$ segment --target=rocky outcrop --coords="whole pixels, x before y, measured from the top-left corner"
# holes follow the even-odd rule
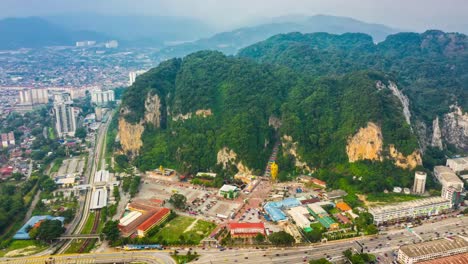
[[[349,162],[354,162],[360,160],[374,160],[381,161],[385,158],[393,159],[396,166],[406,169],[413,169],[417,166],[422,164],[421,154],[419,150],[415,150],[414,152],[407,156],[401,153],[391,143],[388,147],[389,157],[383,155],[383,136],[380,127],[373,122],[369,122],[366,127],[362,128],[352,137],[348,141],[346,151],[348,156]]]
[[[414,152],[407,156],[404,155],[397,150],[393,144],[389,145],[389,153],[390,157],[394,160],[394,164],[399,167],[405,169],[414,169],[417,165],[422,165],[422,161],[421,154],[419,150],[415,150]]]
[[[448,113],[444,115],[442,130],[442,136],[445,141],[456,146],[458,149],[468,150],[468,113],[464,113],[460,107],[456,106],[451,106],[452,112]]]
[[[138,156],[139,151],[143,144],[141,138],[141,134],[142,136],[144,130],[144,126],[140,123],[136,124],[132,124],[128,123],[122,116],[119,120],[119,135],[120,143],[124,152],[128,154],[132,157]]]
[[[437,117],[436,117],[433,122],[433,131],[431,143],[431,146],[434,147],[441,149],[443,149],[442,139],[442,135],[439,122],[439,118]]]
[[[223,168],[226,169],[230,164],[234,164],[236,162],[237,158],[237,154],[232,150],[231,150],[225,146],[224,148],[220,149],[217,154],[217,164],[222,164]]]
[[[314,171],[306,162],[302,161],[302,159],[298,153],[297,148],[298,142],[294,142],[291,136],[287,135],[282,136],[281,144],[283,149],[285,153],[288,153],[294,157],[295,161],[295,166],[298,168],[305,170],[309,172],[313,172]]]
[[[243,164],[242,161],[237,162],[237,154],[232,150],[226,147],[224,147],[218,151],[217,156],[217,164],[221,164],[225,170],[229,165],[234,165],[237,167],[238,171],[237,175],[253,175],[253,171]]]
[[[403,92],[399,90],[395,83],[394,83],[390,81],[388,87],[397,98],[398,98],[402,105],[403,109],[403,114],[407,123],[410,125],[411,125],[411,114],[409,108],[409,100],[407,96],[402,93]]]
[[[212,109],[198,109],[200,110],[196,110],[195,113],[196,116],[200,116],[205,118],[212,115],[213,114],[211,110]],[[189,112],[185,114],[178,114],[172,117],[172,119],[173,121],[186,120],[192,117],[193,113],[191,112]]]
[[[387,88],[391,91],[394,96],[397,97],[401,104],[403,108],[403,114],[407,123],[411,125],[411,113],[409,109],[409,100],[407,96],[403,94],[403,92],[398,89],[397,85],[393,82],[389,81],[388,87],[383,83],[381,81],[377,81],[376,86],[377,89],[380,90]]]
[[[272,115],[269,117],[268,124],[268,125],[272,127],[276,130],[277,130],[281,127],[282,123],[280,119],[277,117]]]
[[[156,94],[152,95],[148,94],[145,101],[145,105],[144,120],[146,124],[152,124],[154,127],[159,128],[161,124],[161,102],[159,96]]]
[[[431,138],[428,132],[428,129],[426,125],[423,121],[416,119],[414,123],[414,132],[415,132],[418,139],[419,146],[422,152],[424,152],[425,151],[427,147],[431,145]]]
[[[198,116],[207,117],[212,115],[212,113],[211,109],[198,109],[200,110],[196,110],[195,115]]]
[[[382,135],[381,128],[374,123],[373,122],[369,122],[366,127],[360,129],[355,135],[348,139],[346,150],[348,156],[349,162],[353,162],[366,159],[369,160],[377,160],[381,161],[383,159],[382,155],[383,143],[383,139]]]

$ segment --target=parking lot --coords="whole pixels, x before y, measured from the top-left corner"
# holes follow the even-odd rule
[[[217,190],[213,188],[207,188],[199,186],[195,186],[187,183],[175,183],[171,181],[163,181],[145,177],[140,191],[137,198],[142,199],[147,199],[154,198],[168,201],[173,193],[179,193],[183,195],[187,198],[188,213],[192,215],[198,215],[208,220],[217,220],[218,222],[222,222],[222,218],[218,217],[219,215],[229,217],[231,213],[236,211],[241,207],[242,203],[237,200],[229,200],[217,196]]]

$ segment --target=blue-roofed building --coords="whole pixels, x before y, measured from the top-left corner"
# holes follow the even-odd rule
[[[298,199],[294,198],[287,198],[283,200],[276,202],[268,202],[264,207],[265,210],[274,222],[283,221],[287,219],[287,217],[283,211],[281,210],[283,209],[287,209],[301,205],[301,203]]]
[[[20,240],[26,240],[31,239],[29,235],[28,230],[36,224],[41,221],[48,220],[58,220],[62,222],[63,224],[64,220],[64,217],[55,217],[48,215],[43,215],[41,216],[34,216],[29,219],[17,232],[13,237],[13,239]]]
[[[265,210],[270,217],[272,221],[276,222],[281,221],[283,221],[287,219],[286,215],[277,207],[275,207],[275,204],[269,203],[267,203],[264,207]]]

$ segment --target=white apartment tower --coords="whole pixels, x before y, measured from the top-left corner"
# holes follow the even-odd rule
[[[48,93],[47,89],[24,89],[19,91],[19,103],[21,104],[28,105],[47,104],[48,102]]]
[[[415,174],[413,188],[413,193],[418,194],[422,194],[425,192],[425,188],[427,175],[425,172],[420,171],[416,171]]]
[[[71,136],[72,138],[75,134],[76,128],[76,119],[74,110],[72,106],[73,101],[68,93],[60,93],[54,95],[54,107],[56,122],[56,129],[59,137]]]
[[[147,71],[141,70],[137,71],[135,71],[129,72],[129,86],[130,86],[136,81],[136,77],[146,72]]]
[[[91,94],[91,101],[96,104],[99,105],[108,104],[106,103],[111,102],[115,101],[115,97],[114,92],[113,90],[108,90],[104,91],[100,90],[93,90]]]

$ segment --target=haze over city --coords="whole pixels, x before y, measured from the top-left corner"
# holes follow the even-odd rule
[[[418,31],[423,31],[427,29],[439,29],[447,31],[457,31],[466,32],[468,23],[468,2],[463,0],[451,0],[447,1],[435,0],[330,0],[258,0],[254,1],[246,0],[227,1],[213,0],[142,0],[138,1],[128,0],[72,0],[68,1],[54,0],[2,0],[0,4],[0,17],[31,16],[40,16],[73,13],[94,13],[112,15],[136,15],[179,16],[196,18],[210,25],[218,30],[226,30],[241,26],[249,25],[253,22],[263,22],[273,17],[301,14],[302,15],[312,15],[321,14],[350,17],[372,23],[379,23],[405,30]]]

